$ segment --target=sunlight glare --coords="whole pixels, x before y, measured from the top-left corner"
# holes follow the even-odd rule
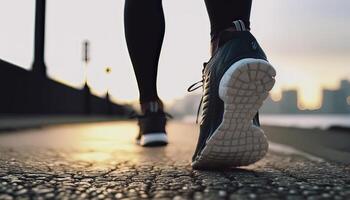
[[[137,128],[134,124],[123,122],[119,123],[107,123],[102,126],[87,126],[83,128],[78,132],[75,144],[75,150],[76,148],[78,153],[73,154],[72,158],[79,161],[98,162],[102,162],[109,161],[116,158],[120,158],[124,157],[130,154],[127,152],[134,152],[137,148],[134,143],[134,133],[137,133]]]

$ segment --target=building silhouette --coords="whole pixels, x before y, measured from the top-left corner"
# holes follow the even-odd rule
[[[314,110],[300,110],[298,107],[298,90],[286,90],[282,91],[281,99],[278,101],[274,101],[270,96],[265,100],[263,105],[259,111],[263,114],[350,114],[350,81],[345,79],[340,81],[340,85],[338,89],[331,90],[329,89],[323,89],[322,96],[322,105],[320,109]],[[198,107],[198,103],[200,99],[201,95],[200,94],[192,95],[188,95],[181,99],[175,101],[171,107],[170,111],[178,117],[189,115],[195,115],[197,111]]]
[[[280,101],[273,101],[269,96],[261,109],[261,113],[274,114],[350,114],[350,81],[345,79],[340,81],[340,85],[338,89],[332,89],[334,90],[327,89],[323,89],[322,96],[322,105],[320,109],[314,110],[302,110],[298,109],[298,94],[297,90],[290,90],[282,91],[282,97]]]
[[[269,96],[265,101],[261,109],[262,114],[263,113],[269,113],[273,114],[277,113],[286,114],[295,114],[301,111],[298,108],[298,94],[297,90],[284,90],[286,91],[282,91],[281,98],[281,100],[277,101],[275,101]]]
[[[320,110],[324,113],[350,113],[350,106],[348,100],[350,96],[350,82],[347,80],[341,80],[339,89],[334,90],[324,89],[323,92],[323,97],[322,106]]]
[[[283,113],[296,113],[299,111],[298,106],[298,92],[295,90],[287,90],[282,92],[282,98],[280,101],[280,111]]]

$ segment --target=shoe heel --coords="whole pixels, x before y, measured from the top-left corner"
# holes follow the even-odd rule
[[[207,142],[206,146],[197,160],[193,164],[193,168],[207,168],[230,167],[245,166],[256,162],[266,155],[268,148],[268,141],[262,129],[252,124],[252,120],[264,101],[267,97],[269,92],[274,85],[276,72],[274,68],[266,61],[258,59],[243,59],[233,64],[225,73],[220,82],[219,89],[219,97],[224,101],[224,112],[222,122]]]
[[[139,141],[137,141],[138,144],[144,147],[151,147],[164,146],[168,144],[168,138],[166,134],[167,133],[158,132],[160,133],[150,133],[143,135]]]

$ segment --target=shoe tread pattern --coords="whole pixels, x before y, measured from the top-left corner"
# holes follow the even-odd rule
[[[258,59],[243,59],[232,65],[225,73],[220,82],[219,91],[219,96],[224,102],[224,109],[223,120],[219,126],[208,140],[205,147],[197,158],[192,164],[194,168],[222,168],[244,166],[254,163],[264,157],[268,149],[268,144],[266,136],[261,128],[253,125],[252,120],[271,90],[274,85],[276,72],[272,66],[266,61]]]

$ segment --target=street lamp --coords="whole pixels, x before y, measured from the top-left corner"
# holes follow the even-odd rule
[[[34,60],[32,66],[32,71],[41,76],[46,77],[46,67],[44,59],[45,35],[45,16],[46,0],[36,0],[35,22],[34,53]]]
[[[82,60],[84,67],[84,84],[87,85],[88,79],[87,81],[88,77],[88,66],[90,59],[90,44],[88,40],[84,40],[86,41],[83,41],[82,50]]]
[[[107,108],[107,114],[112,114],[112,104],[110,98],[109,90],[110,82],[110,75],[112,71],[112,68],[107,66],[105,69],[105,71],[107,78],[107,84],[106,86],[107,90],[106,94]]]
[[[112,68],[107,66],[106,68],[105,66],[105,70],[106,76],[107,77],[106,80],[107,80],[106,89],[107,90],[106,93],[106,97],[109,97],[109,94],[110,90],[109,92],[110,80],[110,75],[112,71]]]
[[[90,106],[90,99],[91,93],[90,89],[88,85],[88,66],[90,59],[89,50],[90,44],[88,40],[84,40],[86,41],[83,41],[82,50],[82,59],[84,67],[84,85],[83,89],[85,102],[85,110],[86,114],[90,114],[91,113]]]

